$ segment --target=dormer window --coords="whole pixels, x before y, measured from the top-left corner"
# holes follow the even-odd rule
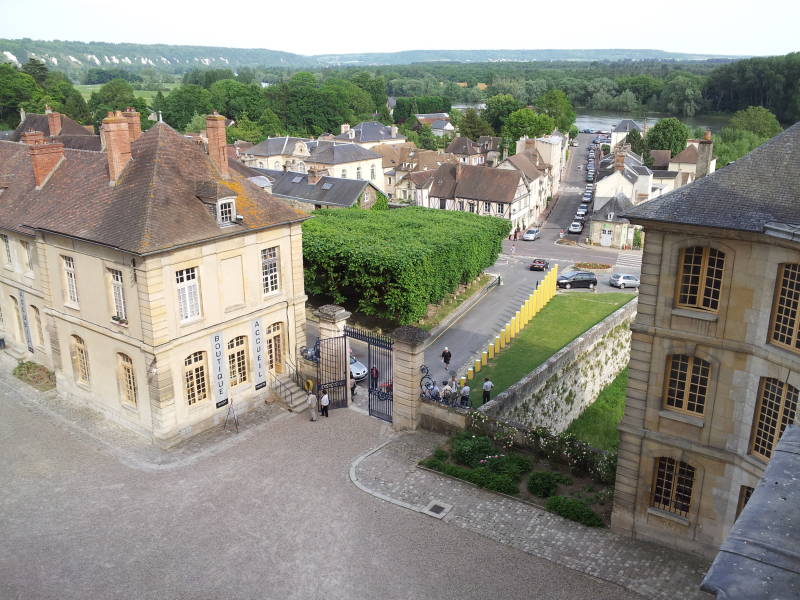
[[[232,225],[235,221],[236,214],[235,209],[235,202],[233,198],[227,198],[218,201],[217,206],[217,216],[218,222],[221,227]]]

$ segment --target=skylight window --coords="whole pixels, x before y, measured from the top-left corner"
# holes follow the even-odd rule
[[[302,177],[301,176],[297,176],[292,179],[292,183],[298,183],[302,181]]]
[[[324,190],[328,190],[332,188],[333,186],[333,184],[329,183],[325,183],[322,185],[322,189]]]

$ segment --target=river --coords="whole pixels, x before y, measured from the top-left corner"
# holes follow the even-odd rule
[[[633,119],[641,128],[643,125],[643,118],[629,114],[600,111],[594,111],[583,109],[577,109],[576,125],[579,129],[586,129],[612,131],[615,126],[623,119]],[[676,117],[691,128],[699,127],[703,129],[710,129],[715,132],[727,125],[730,115],[701,115],[693,117]],[[660,113],[647,113],[647,125],[650,127],[660,119],[675,115]]]

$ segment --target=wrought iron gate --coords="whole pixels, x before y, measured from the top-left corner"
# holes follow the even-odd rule
[[[349,326],[345,326],[345,335],[353,339],[359,340],[367,344],[367,372],[366,377],[368,388],[368,411],[370,415],[392,423],[393,401],[393,340],[388,337],[354,328]]]
[[[346,336],[332,337],[318,340],[319,346],[317,372],[317,379],[319,386],[319,397],[322,393],[327,392],[330,400],[330,409],[347,407],[347,387],[349,363],[346,348]]]

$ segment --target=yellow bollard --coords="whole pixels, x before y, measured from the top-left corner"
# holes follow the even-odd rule
[[[482,364],[480,359],[476,359],[474,362],[474,372],[477,373],[481,370],[481,368]]]
[[[460,379],[460,386],[463,387],[466,383],[466,378],[462,376]]]
[[[500,340],[501,340],[500,336],[498,334],[495,339],[493,346],[494,354],[495,355],[499,354],[501,350],[501,344]]]
[[[515,325],[514,336],[518,335],[521,329],[521,314],[518,310],[515,314],[514,321]]]
[[[501,331],[499,336],[500,350],[504,349],[506,345],[506,328],[504,327]]]
[[[509,345],[513,337],[512,334],[512,330],[513,328],[510,322],[509,322],[506,327],[506,345]]]
[[[482,365],[485,366],[487,365],[489,356],[489,352],[485,351],[482,352],[481,361]],[[491,350],[493,347],[491,344],[489,347]]]
[[[469,368],[467,372],[467,379],[469,380],[473,379],[474,375],[473,369],[471,368]]]

